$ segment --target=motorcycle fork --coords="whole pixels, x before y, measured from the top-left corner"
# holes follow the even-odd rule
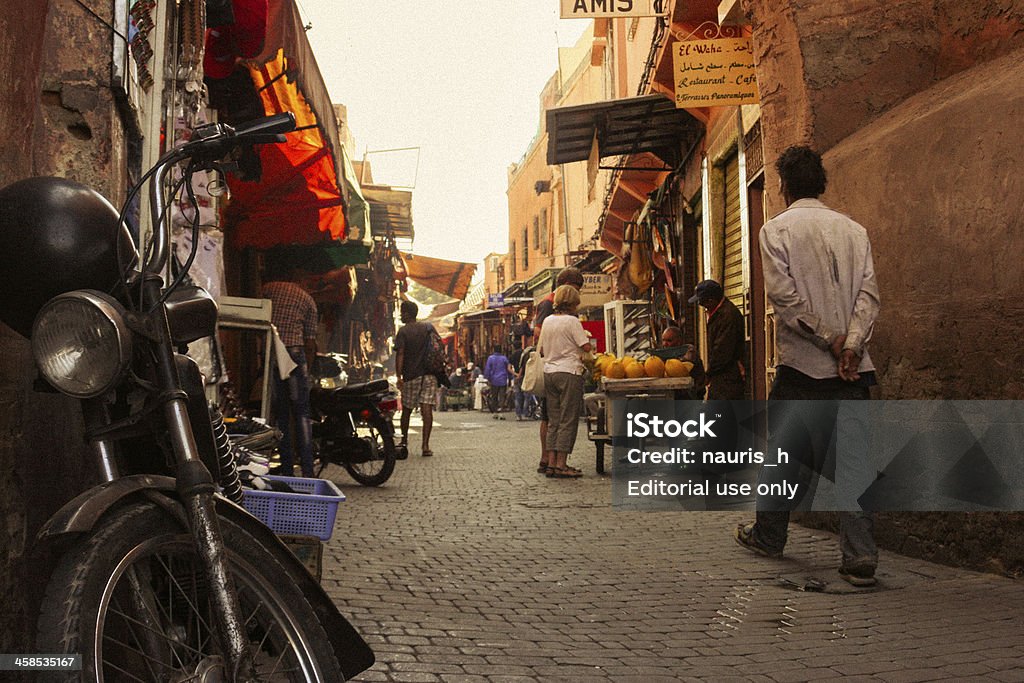
[[[158,387],[163,405],[163,413],[176,464],[176,487],[183,505],[196,552],[210,591],[218,640],[226,660],[228,680],[249,680],[254,675],[252,657],[237,592],[227,570],[224,542],[214,504],[215,485],[209,470],[201,459],[188,414],[188,396],[179,377],[165,307],[159,300],[163,280],[157,275],[147,275],[144,285],[144,300],[151,308],[146,321],[155,360]]]
[[[140,576],[140,569],[134,565],[127,568],[125,575],[129,585],[128,595],[133,617],[144,626],[142,637],[147,656],[155,662],[167,667],[171,665],[172,655],[165,640],[159,637],[162,627],[157,616],[158,611],[152,589],[144,578]],[[95,456],[101,478],[106,482],[115,481],[120,475],[117,460],[117,447],[116,440],[104,437],[90,439],[90,446]],[[110,422],[109,408],[102,398],[94,398],[83,401],[83,419],[88,433],[106,427]]]

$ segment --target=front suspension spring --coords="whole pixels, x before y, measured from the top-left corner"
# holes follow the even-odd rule
[[[210,404],[209,409],[215,440],[221,475],[220,483],[224,495],[230,500],[241,505],[243,497],[242,489],[238,474],[233,446],[227,432],[222,413],[216,405]]]

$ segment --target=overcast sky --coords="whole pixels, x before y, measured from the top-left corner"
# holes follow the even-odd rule
[[[438,2],[419,0],[296,0],[304,21],[313,25],[307,34],[333,101],[347,106],[358,159],[367,151],[419,147],[418,170],[414,153],[370,154],[377,182],[400,185],[416,183],[413,191],[414,253],[477,263],[489,252],[504,252],[507,247],[507,166],[519,160],[538,130],[540,90],[557,69],[557,47],[573,45],[590,22],[558,19],[558,0],[461,0]]]

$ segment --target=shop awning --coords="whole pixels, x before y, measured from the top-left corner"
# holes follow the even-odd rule
[[[408,277],[421,285],[459,300],[465,299],[476,269],[476,264],[453,261],[418,255],[402,253],[407,269]]]
[[[528,298],[529,292],[525,281],[517,281],[510,285],[504,290],[503,295],[506,300],[513,298],[520,298],[524,297]]]
[[[303,270],[313,273],[323,273],[347,266],[367,264],[370,260],[370,247],[358,242],[347,242],[330,241],[308,245],[283,245],[267,249],[264,256],[287,270]]]
[[[457,312],[461,303],[458,299],[453,301],[445,302],[433,306],[429,314],[425,319],[430,322],[438,321],[445,317],[453,314]]]
[[[496,320],[500,319],[500,314],[498,310],[494,309],[484,309],[460,314],[463,320],[467,320],[480,321],[493,319]]]
[[[526,284],[526,288],[535,298],[539,295],[545,295],[551,291],[551,286],[558,274],[563,269],[559,268],[547,268],[539,271],[529,278]]]
[[[590,156],[596,134],[599,158],[650,152],[673,166],[679,158],[681,145],[701,134],[704,126],[684,109],[678,109],[672,100],[660,94],[550,109],[545,113],[548,136],[547,162],[552,165],[587,160]]]
[[[261,173],[259,180],[244,181],[235,176],[228,176],[233,196],[226,211],[226,220],[234,246],[264,249],[281,244],[311,244],[333,239],[340,240],[346,238],[346,221],[344,207],[344,168],[335,117],[330,98],[309,44],[294,0],[269,0],[266,39],[261,54],[245,63],[266,115],[289,111],[296,115],[297,130],[288,134],[285,144],[259,146]]]
[[[371,185],[362,187],[362,193],[370,207],[370,217],[373,235],[378,236],[384,236],[390,232],[397,239],[414,240],[414,234],[412,216],[412,193],[408,191],[395,190],[387,186],[377,186]]]
[[[347,242],[359,241],[368,247],[372,244],[371,217],[369,204],[364,197],[358,181],[352,160],[343,142],[340,146],[343,163],[343,173],[346,191],[346,213],[348,226],[347,235]]]
[[[486,282],[482,280],[474,285],[464,298],[459,309],[459,313],[480,309],[486,295]]]

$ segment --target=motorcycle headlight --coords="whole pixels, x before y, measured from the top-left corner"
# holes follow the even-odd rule
[[[79,290],[57,296],[45,304],[36,317],[31,340],[32,351],[38,368],[47,382],[60,391],[77,398],[91,398],[107,392],[121,379],[131,358],[131,336],[124,320],[124,310],[116,300],[100,292],[89,290]]]

